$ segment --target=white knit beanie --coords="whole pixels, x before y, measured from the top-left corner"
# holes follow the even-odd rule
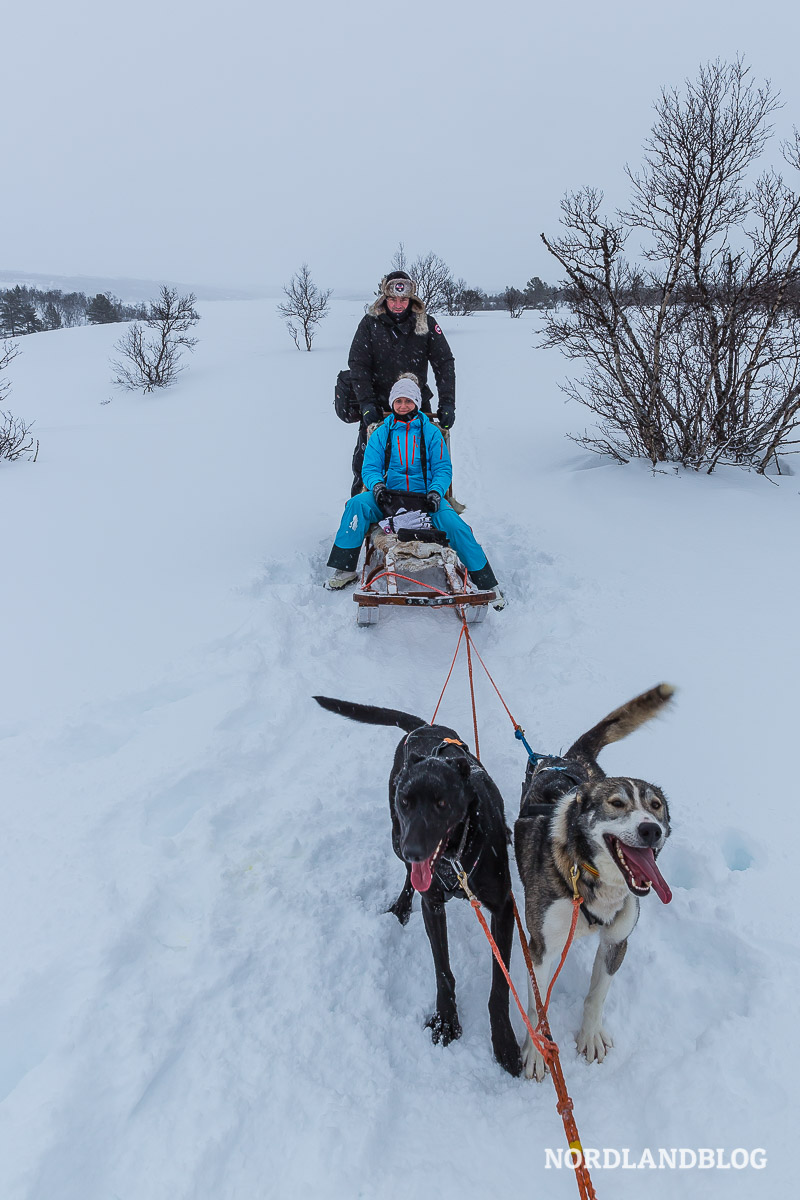
[[[422,393],[419,388],[419,385],[415,384],[413,379],[398,379],[396,384],[389,393],[389,407],[391,408],[399,396],[404,396],[409,400],[413,400],[417,408],[421,407],[422,399]]]
[[[421,406],[422,399],[420,387],[412,380],[408,378],[401,378],[393,386],[389,394],[389,405],[391,409],[393,402],[398,398],[403,397],[413,400],[418,408]]]

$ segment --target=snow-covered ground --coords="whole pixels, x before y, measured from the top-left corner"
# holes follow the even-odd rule
[[[551,1085],[509,1079],[492,1059],[488,1033],[489,950],[466,904],[447,907],[464,1037],[443,1050],[422,1026],[433,999],[433,972],[418,906],[405,930],[384,911],[404,878],[390,847],[386,779],[397,732],[339,721],[309,699],[318,692],[431,715],[454,650],[458,627],[451,613],[392,612],[373,629],[357,629],[351,597],[323,591],[324,564],[348,487],[353,430],[335,421],[331,394],[362,306],[339,301],[310,354],[296,352],[270,302],[205,303],[198,350],[176,389],[149,399],[110,391],[108,357],[120,329],[100,326],[25,337],[6,407],[38,425],[40,461],[1,466],[3,660],[0,732],[3,832],[0,866],[0,1195],[5,1200],[393,1200],[578,1195],[571,1172],[545,1168],[545,1150],[565,1144]],[[578,1060],[573,1049],[593,946],[575,948],[554,994],[552,1020],[585,1146],[642,1152],[662,1148],[766,1149],[765,1169],[597,1170],[593,1179],[601,1197],[774,1197],[792,1180],[797,975],[793,748],[796,738],[799,477],[772,482],[729,469],[710,477],[603,462],[564,438],[587,420],[557,389],[563,362],[534,349],[532,320],[482,313],[445,324],[458,363],[458,419],[453,436],[456,490],[510,600],[474,632],[477,645],[534,748],[555,753],[617,704],[664,678],[680,687],[671,713],[603,754],[604,768],[654,779],[670,796],[674,832],[659,861],[676,897],[667,908],[650,896],[605,1010],[616,1047],[601,1067]],[[493,691],[478,679],[482,755],[515,817],[525,759]],[[465,668],[451,682],[441,716],[472,741]],[[524,965],[517,949],[512,974],[524,992]]]

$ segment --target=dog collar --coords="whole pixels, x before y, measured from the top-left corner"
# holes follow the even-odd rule
[[[468,878],[470,871],[474,870],[480,856],[480,854],[468,872],[465,870],[461,862],[461,858],[465,848],[469,832],[470,823],[469,816],[465,818],[464,830],[457,851],[452,855],[446,855],[443,853],[440,861],[447,864],[453,871],[458,879],[459,873]]]
[[[457,852],[456,853],[455,858],[460,864],[460,860],[465,848],[470,826],[469,816],[467,816],[465,820],[464,829]],[[452,857],[448,860],[452,862]]]

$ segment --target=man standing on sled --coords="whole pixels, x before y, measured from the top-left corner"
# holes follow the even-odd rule
[[[389,412],[389,393],[396,380],[403,372],[412,372],[419,382],[421,391],[420,410],[430,414],[431,391],[427,383],[428,364],[432,367],[438,392],[438,422],[443,429],[451,429],[455,419],[455,380],[454,357],[438,323],[427,314],[423,301],[417,296],[415,283],[405,271],[393,271],[382,279],[379,296],[359,324],[351,346],[348,360],[351,392],[360,410],[359,434],[353,457],[354,479],[351,494],[356,495],[362,488],[362,464],[369,425],[381,421]]]
[[[474,584],[481,589],[496,588],[495,608],[502,608],[505,603],[485,554],[469,527],[444,498],[452,478],[450,456],[441,433],[421,408],[422,396],[420,388],[412,378],[401,377],[391,389],[388,397],[391,413],[369,439],[364,455],[362,477],[367,490],[352,497],[347,503],[328,562],[335,572],[325,585],[332,591],[342,588],[358,579],[356,568],[361,546],[371,525],[397,512],[397,494],[402,492],[402,524],[409,528],[419,528],[425,514],[429,515],[430,524],[445,533],[451,546],[467,569]]]

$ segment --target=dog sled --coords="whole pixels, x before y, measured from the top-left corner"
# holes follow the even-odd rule
[[[420,607],[437,609],[452,608],[460,620],[462,614],[469,624],[477,624],[485,619],[488,605],[496,599],[495,590],[482,590],[475,587],[451,546],[437,542],[402,536],[410,531],[389,534],[375,525],[366,540],[359,582],[352,597],[357,606],[356,618],[358,626],[377,624],[382,607],[389,606]]]
[[[357,605],[356,620],[361,627],[376,624],[383,606],[452,608],[460,619],[462,613],[469,624],[477,624],[485,619],[488,605],[497,599],[495,590],[478,589],[470,579],[465,568],[441,531],[426,532],[414,538],[408,529],[395,533],[385,532],[380,525],[374,525],[368,534],[362,554],[360,579],[352,598]],[[451,484],[445,497],[458,514],[466,507],[454,498]],[[439,429],[450,452],[450,434],[432,418]],[[377,423],[369,427],[368,438],[378,427]]]

